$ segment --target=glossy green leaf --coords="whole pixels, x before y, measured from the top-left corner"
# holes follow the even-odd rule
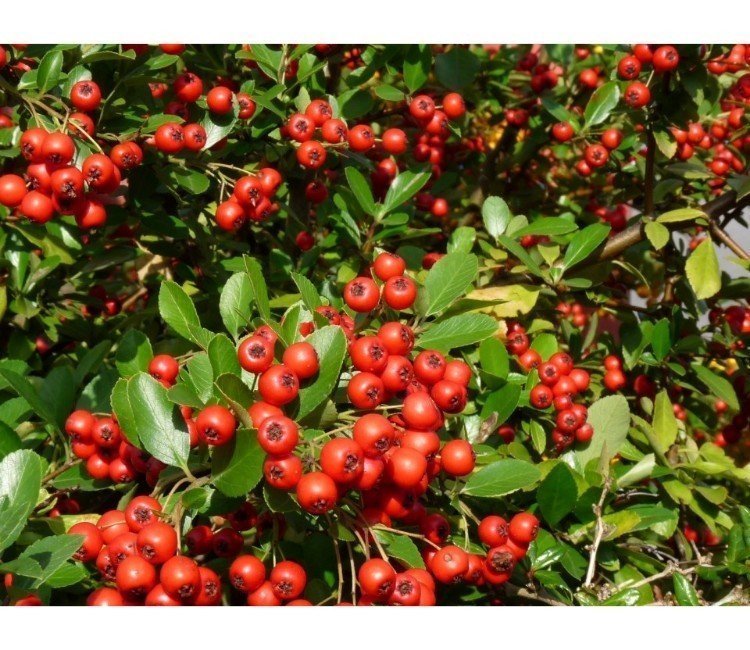
[[[563,269],[568,269],[583,261],[593,253],[606,239],[611,229],[609,225],[597,223],[588,226],[576,233],[566,248],[563,260]]]
[[[704,239],[690,255],[685,265],[685,269],[688,280],[697,298],[704,299],[714,296],[721,288],[721,274],[714,244],[710,239]]]
[[[149,364],[154,355],[150,341],[144,333],[138,330],[131,329],[124,334],[117,348],[115,356],[115,363],[118,371],[121,376],[126,378],[141,372],[146,372]]]
[[[407,202],[421,190],[430,178],[431,174],[428,172],[422,172],[404,171],[397,175],[395,179],[391,182],[381,209],[378,216],[381,218]]]
[[[166,464],[181,467],[186,467],[189,450],[189,437],[186,426],[176,406],[169,400],[166,388],[146,373],[139,373],[127,379],[118,380],[112,395],[112,406],[121,428],[130,441],[134,444],[140,443],[144,449]]]
[[[301,390],[299,394],[299,408],[297,417],[301,419],[317,408],[332,392],[336,386],[346,352],[347,345],[345,336],[339,326],[326,326],[316,330],[306,339],[316,350],[320,363],[319,372],[312,382]]]
[[[578,495],[576,482],[568,466],[563,463],[558,463],[542,481],[537,492],[537,500],[542,514],[546,522],[550,525],[555,525],[563,519],[566,515],[572,511],[576,504]]]
[[[584,111],[585,127],[589,127],[594,126],[603,122],[607,119],[613,110],[617,107],[620,97],[619,84],[615,81],[611,81],[604,84],[592,93]]]
[[[461,493],[466,495],[484,498],[497,498],[524,488],[528,488],[536,484],[541,479],[541,473],[537,466],[525,461],[510,458],[498,461],[484,467],[470,476]]]
[[[490,196],[484,202],[482,206],[482,216],[486,231],[496,240],[499,236],[503,235],[511,219],[512,215],[507,204],[502,198],[495,196]]]
[[[159,309],[162,319],[179,335],[203,348],[207,347],[210,337],[210,333],[202,327],[194,303],[182,287],[171,281],[164,281],[161,286],[159,293]]]
[[[248,324],[252,315],[253,303],[253,292],[251,283],[247,273],[241,272],[234,274],[228,279],[221,292],[219,303],[219,311],[223,322],[227,330],[233,338],[237,339],[241,332]]]
[[[263,473],[262,469],[266,454],[260,446],[255,432],[245,429],[239,429],[230,443],[216,448],[213,453],[211,471],[212,483],[223,493],[228,496],[242,496],[246,494],[256,486],[262,477]]]
[[[436,349],[440,351],[447,352],[452,349],[474,344],[491,336],[497,331],[498,325],[497,321],[492,317],[482,314],[467,313],[455,316],[430,326],[419,336],[416,342],[417,347]]]
[[[36,506],[42,479],[42,463],[40,457],[30,450],[18,450],[7,455],[0,462],[0,553],[14,543],[26,525],[27,519]]]
[[[442,257],[430,270],[425,281],[424,289],[427,293],[425,315],[428,316],[437,314],[443,311],[459,298],[466,294],[478,271],[478,260],[476,255],[456,252]]]

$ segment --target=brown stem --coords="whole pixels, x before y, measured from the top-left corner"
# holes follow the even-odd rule
[[[626,229],[609,239],[599,256],[599,261],[611,259],[616,257],[632,246],[641,242],[645,237],[644,224],[642,221]],[[738,207],[744,207],[750,205],[750,195],[744,197],[738,201],[736,192],[729,191],[703,205],[702,209],[710,219],[724,214],[729,210]],[[678,222],[672,225],[678,229],[693,222]],[[664,224],[669,227],[673,224]]]
[[[711,234],[725,245],[740,258],[744,260],[750,260],[750,255],[722,228],[718,224],[715,220],[711,220],[709,226]]]
[[[597,504],[593,508],[596,519],[596,524],[594,538],[591,548],[588,568],[584,584],[584,587],[590,587],[595,576],[596,570],[596,559],[599,547],[606,531],[605,525],[602,518],[604,503],[611,487],[611,477],[606,478],[601,495]]]

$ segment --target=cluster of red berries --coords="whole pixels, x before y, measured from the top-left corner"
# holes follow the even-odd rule
[[[726,308],[715,307],[710,310],[708,315],[710,324],[715,327],[719,326],[723,323],[727,323],[732,332],[736,335],[741,335],[750,334],[750,308],[739,305],[733,305]]]
[[[263,371],[258,382],[262,401],[250,406],[249,413],[258,432],[259,443],[268,455],[264,465],[264,475],[269,485],[285,491],[295,489],[301,508],[318,515],[330,511],[349,488],[361,491],[368,514],[379,504],[377,517],[402,518],[423,507],[415,499],[427,489],[430,479],[443,470],[451,476],[465,476],[474,468],[474,456],[470,443],[460,440],[449,441],[441,448],[437,431],[443,424],[443,413],[458,413],[465,407],[471,370],[463,361],[447,361],[438,351],[426,350],[417,355],[412,363],[407,356],[414,345],[414,335],[409,327],[396,321],[385,322],[374,336],[355,336],[353,319],[328,306],[317,310],[332,323],[342,327],[350,340],[349,353],[354,371],[347,387],[348,398],[357,409],[371,411],[358,418],[352,427],[352,437],[333,437],[322,446],[319,462],[321,471],[304,473],[301,459],[293,453],[300,439],[298,425],[279,409],[295,397],[299,379],[313,376],[318,368],[315,350],[306,342],[296,343],[285,350],[282,364],[262,370],[270,362],[271,352],[258,333],[242,342],[240,348],[240,363],[251,372]],[[373,264],[374,274],[384,283],[383,296],[387,306],[398,310],[410,307],[416,296],[416,285],[404,275],[406,263],[396,255],[381,253]],[[350,309],[366,314],[378,307],[381,290],[372,278],[363,276],[351,281],[344,290],[344,299]],[[390,418],[372,411],[396,395],[403,398],[401,414]],[[406,298],[398,280],[408,280]],[[306,333],[311,324],[303,324]]]
[[[384,604],[406,606],[429,606],[435,604],[437,585],[465,584],[477,586],[498,586],[509,580],[516,565],[526,554],[530,543],[536,538],[539,523],[536,517],[529,513],[519,513],[511,519],[510,524],[502,517],[495,515],[487,516],[479,522],[478,532],[481,542],[489,548],[484,555],[469,552],[458,546],[446,543],[450,535],[450,524],[442,515],[435,513],[424,517],[420,523],[421,532],[430,545],[422,553],[427,569],[410,568],[398,573],[386,559],[375,558],[365,561],[358,570],[358,579],[360,590],[359,605]]]
[[[626,89],[623,96],[624,101],[632,108],[641,108],[650,102],[651,94],[647,85],[637,80],[641,73],[650,65],[655,73],[662,74],[674,71],[678,67],[680,59],[679,54],[673,46],[667,45],[656,47],[645,44],[638,44],[633,46],[631,55],[624,56],[618,63],[618,77],[631,82]]]
[[[622,369],[622,362],[621,358],[615,355],[609,355],[604,358],[604,365],[605,371],[603,379],[603,383],[608,390],[615,392],[623,388],[627,383],[627,379]]]
[[[699,123],[689,123],[685,129],[673,127],[671,132],[677,144],[677,157],[681,160],[687,160],[693,157],[697,150],[702,150],[710,153],[712,157],[706,160],[706,166],[714,174],[719,177],[727,176],[731,172],[742,173],[745,168],[744,160],[734,152],[750,150],[750,140],[745,136],[743,125],[745,108],[727,105],[726,117],[713,122],[708,129]],[[717,189],[725,183],[720,179],[713,179],[710,184]]]
[[[336,145],[346,145],[353,151],[360,153],[368,152],[376,143],[375,134],[370,126],[363,124],[349,128],[343,120],[333,117],[333,109],[327,101],[315,98],[306,108],[304,113],[294,113],[282,128],[282,134],[299,144],[296,153],[297,160],[304,167],[310,169],[318,169],[324,165],[327,156],[326,147]],[[402,153],[406,146],[406,135],[398,129],[392,129],[385,132],[382,139],[383,147],[390,153]],[[320,136],[326,145],[313,139],[317,129],[320,129]],[[399,150],[399,144],[403,140],[403,150]]]
[[[230,232],[235,232],[242,228],[248,220],[255,222],[265,221],[278,211],[279,207],[273,200],[283,180],[282,176],[277,170],[270,167],[266,167],[259,170],[256,175],[243,176],[235,184],[233,192],[229,199],[219,204],[216,210],[215,217],[218,226],[223,230]]]
[[[573,359],[566,352],[558,352],[552,355],[548,361],[543,362],[539,353],[530,346],[530,340],[522,325],[514,322],[509,325],[506,346],[509,352],[517,357],[518,364],[528,372],[536,370],[540,382],[531,389],[529,396],[530,405],[535,408],[545,410],[552,406],[556,412],[555,425],[551,437],[557,451],[561,452],[575,442],[582,444],[588,443],[594,434],[593,428],[587,421],[587,408],[582,404],[572,401],[575,397],[588,389],[590,381],[589,373],[585,369],[575,367]]]
[[[153,485],[164,466],[161,462],[154,458],[150,457],[125,439],[116,420],[112,416],[98,417],[84,409],[79,409],[70,414],[65,423],[65,430],[71,439],[71,450],[76,457],[84,460],[87,473],[94,479],[103,480],[109,479],[116,483],[127,483],[133,481],[138,474],[144,474]]]
[[[727,72],[732,73],[736,73],[743,69],[750,67],[750,45],[744,44],[735,44],[731,49],[729,54],[711,59],[707,65],[708,71],[716,75],[720,75]],[[750,93],[746,96],[750,97]]]
[[[724,423],[720,431],[714,436],[713,443],[721,447],[738,443],[750,430],[750,402],[745,399],[741,404],[741,408],[740,412],[734,415],[729,421]],[[715,405],[716,414],[721,418],[728,412],[728,405],[722,400],[716,400]]]
[[[610,156],[610,152],[616,150],[622,142],[623,134],[619,129],[611,128],[604,131],[600,136],[600,142],[586,145],[583,150],[582,157],[575,165],[576,171],[582,176],[586,177],[591,175],[593,171],[606,165]],[[569,122],[560,122],[553,125],[551,132],[554,139],[558,142],[563,143],[572,139],[575,131]]]
[[[179,548],[178,536],[174,528],[162,519],[162,505],[150,496],[137,496],[130,501],[124,510],[111,510],[104,513],[95,524],[87,522],[77,523],[70,528],[69,533],[83,535],[84,539],[74,558],[82,562],[95,564],[103,582],[115,585],[99,587],[88,596],[87,604],[96,606],[145,605],[167,606],[172,605],[216,605],[220,603],[222,594],[220,577],[211,569],[197,564],[193,559],[178,554]]]
[[[218,116],[226,115],[232,113],[236,102],[238,110],[237,116],[243,120],[249,120],[255,113],[256,105],[251,96],[246,93],[236,91],[236,85],[232,80],[217,78],[217,84],[206,93],[205,97],[206,105],[211,113]],[[190,107],[203,97],[204,82],[196,73],[185,71],[174,79],[172,85],[172,91],[173,99],[167,103],[164,110],[165,114],[175,115],[188,122],[190,115]],[[153,99],[161,99],[167,94],[168,88],[167,84],[159,82],[149,84]],[[187,141],[184,146],[189,147]]]
[[[577,302],[568,303],[564,302],[560,302],[556,307],[556,311],[563,317],[569,320],[575,327],[582,328],[586,327],[589,321],[589,318],[585,308],[581,303]]]
[[[0,204],[10,208],[17,208],[19,213],[35,223],[44,224],[53,218],[55,214],[74,215],[78,226],[85,229],[102,227],[108,218],[105,206],[108,196],[120,188],[122,172],[140,164],[143,157],[140,147],[133,142],[120,143],[112,148],[109,156],[99,153],[90,154],[77,168],[74,163],[76,156],[76,146],[73,138],[62,132],[48,132],[40,128],[32,128],[23,133],[20,140],[21,153],[28,163],[24,178],[16,174],[6,174],[0,178]],[[78,82],[89,84],[94,82]]]

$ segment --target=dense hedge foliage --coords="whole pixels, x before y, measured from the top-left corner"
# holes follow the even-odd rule
[[[748,335],[750,331],[748,253],[725,231],[750,202],[747,162],[750,46],[164,45],[9,45],[0,47],[0,555],[4,604],[487,604],[668,604],[747,603],[750,560]]]

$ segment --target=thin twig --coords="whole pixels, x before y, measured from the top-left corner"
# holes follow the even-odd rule
[[[594,538],[591,548],[588,568],[584,584],[584,588],[592,585],[596,570],[596,558],[598,550],[605,533],[605,525],[603,521],[602,515],[604,503],[611,487],[611,477],[608,476],[606,480],[600,497],[598,503],[592,508],[596,517],[596,524]]]
[[[750,260],[750,254],[746,251],[724,230],[720,227],[716,221],[712,219],[709,224],[709,228],[712,235],[722,242],[725,245],[738,257],[744,260]]]

